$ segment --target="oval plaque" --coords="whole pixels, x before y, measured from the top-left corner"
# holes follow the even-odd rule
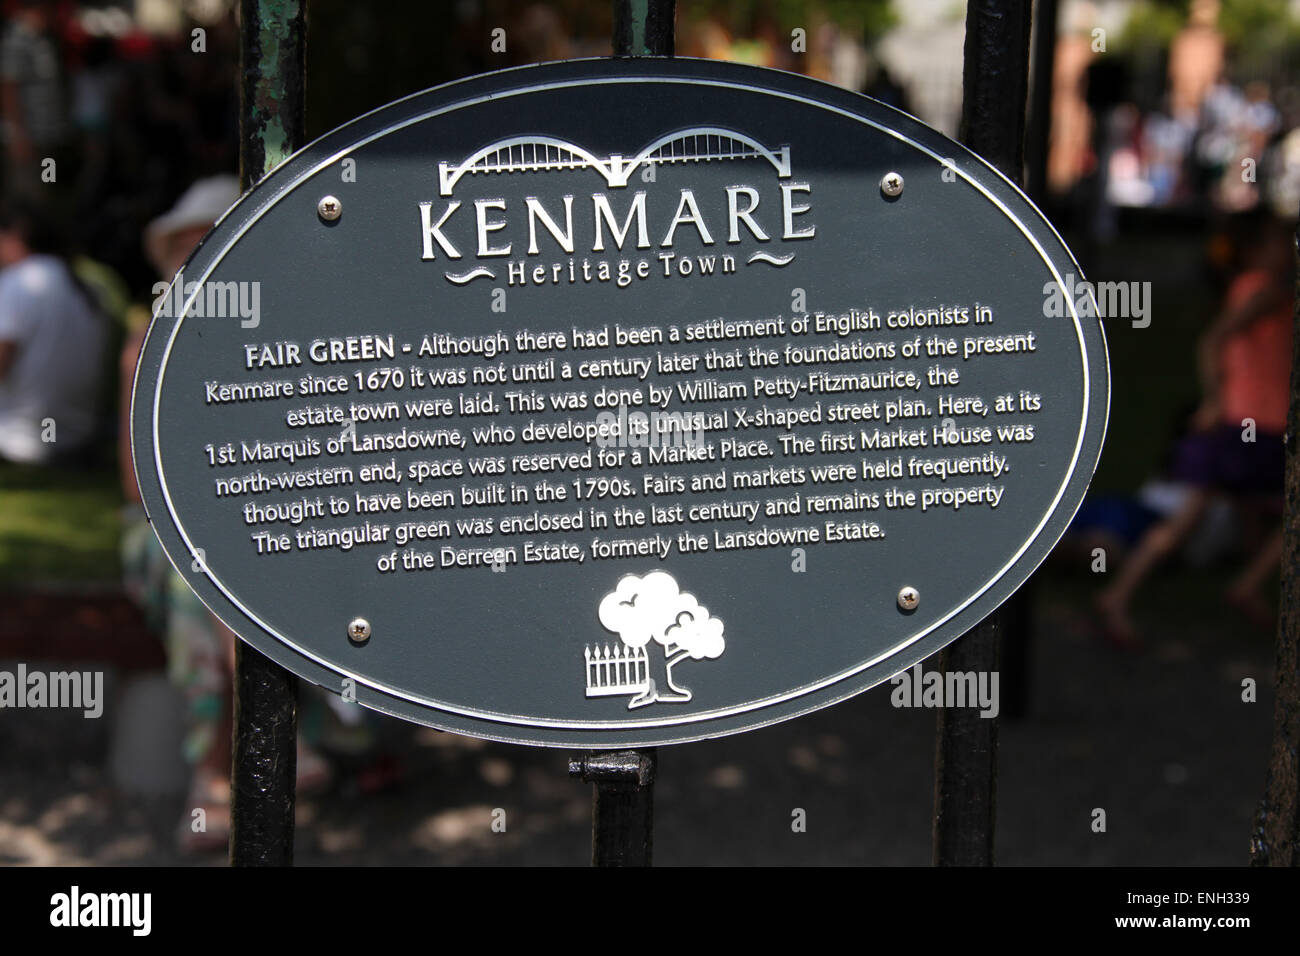
[[[1047,555],[1079,505],[1101,450],[1110,391],[1104,337],[1090,293],[1063,242],[1015,186],[966,149],[887,106],[796,75],[686,59],[556,63],[477,77],[401,100],[328,134],[276,169],[217,224],[158,303],[136,376],[132,438],[143,499],[166,552],[207,605],[244,639],[295,673],[374,708],[445,729],[520,743],[593,747],[667,744],[751,729],[831,704],[892,677],[958,637],[1006,599]]]

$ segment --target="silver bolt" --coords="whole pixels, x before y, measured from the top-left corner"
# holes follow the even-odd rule
[[[326,195],[319,200],[317,207],[318,214],[322,220],[329,222],[335,221],[339,219],[341,215],[341,201],[333,195]]]
[[[348,637],[353,643],[362,644],[369,640],[371,633],[371,627],[369,623],[366,619],[358,617],[352,620],[348,626]]]
[[[897,602],[902,610],[909,611],[914,610],[919,604],[919,592],[913,587],[909,586],[905,586],[898,591]]]
[[[899,173],[891,171],[885,174],[880,181],[880,190],[886,197],[895,198],[902,194],[904,183],[903,177]]]

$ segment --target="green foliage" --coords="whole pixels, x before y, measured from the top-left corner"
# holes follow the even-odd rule
[[[1133,8],[1113,48],[1115,52],[1122,54],[1153,47],[1168,48],[1175,36],[1187,21],[1187,3],[1178,1],[1140,0]]]
[[[1300,22],[1292,11],[1292,5],[1286,0],[1228,0],[1224,5],[1218,22],[1229,46],[1230,72],[1238,81],[1269,77],[1285,71],[1285,64],[1294,65],[1300,57]]]
[[[737,35],[751,34],[763,26],[774,26],[785,33],[797,27],[807,28],[823,19],[832,22],[850,34],[868,42],[877,38],[898,21],[891,0],[756,0],[724,0],[713,3],[679,5],[679,11],[690,17],[714,16]]]
[[[1235,47],[1269,44],[1288,39],[1293,43],[1299,35],[1297,31],[1299,25],[1292,11],[1292,4],[1285,0],[1227,0],[1223,4],[1219,18],[1219,27],[1229,44]]]
[[[1268,76],[1279,71],[1284,64],[1293,64],[1300,60],[1300,23],[1289,0],[1222,0],[1217,24],[1229,47],[1229,72],[1240,81]],[[1113,49],[1121,55],[1134,54],[1153,49],[1168,49],[1176,35],[1187,24],[1191,7],[1189,0],[1140,0],[1134,7]]]
[[[897,23],[897,16],[893,9],[892,0],[826,0],[822,5],[829,20],[849,30],[860,29],[860,37],[869,41],[880,36]],[[807,5],[796,0],[787,0],[786,6],[807,10]]]

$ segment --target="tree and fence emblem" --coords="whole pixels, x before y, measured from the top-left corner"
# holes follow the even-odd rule
[[[601,601],[598,614],[602,625],[620,637],[620,643],[584,647],[587,697],[633,695],[627,709],[633,709],[657,702],[682,703],[692,700],[692,692],[674,681],[674,667],[688,658],[698,660],[719,658],[725,648],[723,620],[710,615],[691,593],[681,591],[673,576],[663,571],[653,571],[643,576],[627,575]]]

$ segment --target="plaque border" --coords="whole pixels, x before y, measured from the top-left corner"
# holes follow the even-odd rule
[[[160,327],[156,316],[141,347],[131,408],[131,446],[136,451],[141,384],[150,385],[149,430],[154,472],[167,513],[189,559],[197,551],[176,511],[162,463],[158,432],[162,388],[173,345],[190,308],[210,274],[256,222],[286,196],[355,151],[404,128],[494,100],[564,88],[639,83],[719,87],[772,96],[822,110],[865,125],[898,140],[951,169],[1011,221],[1037,253],[1060,288],[1066,288],[1056,263],[1026,222],[963,166],[966,162],[995,177],[1029,208],[1055,239],[1082,282],[1083,272],[1053,225],[1013,182],[982,158],[906,113],[872,100],[874,108],[897,114],[901,122],[951,145],[944,156],[903,132],[828,100],[865,97],[799,74],[695,58],[620,60],[590,58],[520,67],[482,74],[413,94],[360,116],[295,152],[228,210],[178,273],[183,276],[191,261],[206,260],[195,295],[188,298],[170,328],[156,372],[145,361]],[[213,613],[243,639],[248,628],[230,625],[231,608],[289,654],[276,655],[261,642],[251,642],[285,666],[301,674],[290,662],[307,661],[324,673],[357,681],[359,703],[409,720],[506,742],[575,747],[644,746],[687,742],[755,729],[815,711],[880,685],[960,637],[958,632],[918,654],[917,644],[970,608],[1007,577],[1032,547],[1041,543],[1047,525],[1062,516],[1061,501],[1079,477],[1079,462],[1095,416],[1101,414],[1096,452],[1078,500],[1042,554],[1027,567],[1021,581],[985,613],[989,613],[1011,596],[1046,558],[1079,508],[1104,443],[1110,400],[1110,379],[1104,325],[1097,319],[1100,357],[1094,365],[1074,300],[1067,303],[1079,348],[1084,391],[1081,417],[1070,466],[1047,510],[1011,558],[961,603],[904,640],[850,668],[777,695],[686,715],[613,721],[559,720],[483,710],[440,701],[396,688],[332,664],[269,625],[231,593],[205,563],[200,572],[230,607],[217,609],[202,592],[197,595]],[[386,113],[409,111],[415,99],[454,96],[458,87],[487,83],[488,91],[440,103],[347,143],[308,166],[295,163]],[[773,708],[832,688],[892,659],[903,665],[873,680],[823,696],[804,707],[718,729],[717,722]],[[576,733],[601,732],[599,741],[569,736],[530,739],[526,734],[493,734],[489,727],[499,725]],[[502,88],[502,81],[544,73],[564,73],[594,65],[616,71],[613,75],[576,75]],[[209,240],[228,219],[243,215],[244,220],[215,254]],[[774,85],[779,82],[823,89],[825,100]],[[644,731],[693,726],[690,735],[658,736]],[[1105,394],[1093,395],[1093,375],[1105,375]],[[137,454],[134,465],[148,515],[149,510]],[[186,581],[190,581],[163,540],[164,551]],[[269,192],[266,201],[249,208],[248,199]],[[438,715],[453,715],[471,722],[436,721]],[[1087,287],[1095,317],[1098,313],[1091,288]],[[363,686],[381,697],[362,697]],[[952,162],[959,150],[964,164]],[[735,79],[710,75],[732,73]]]

